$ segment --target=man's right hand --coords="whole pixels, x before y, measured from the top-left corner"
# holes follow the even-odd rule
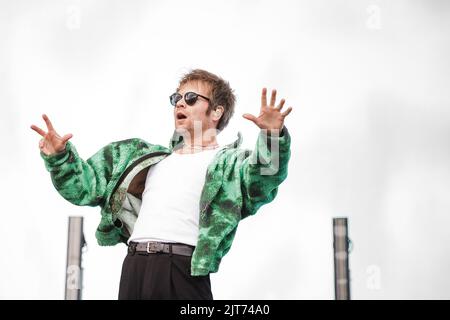
[[[42,152],[47,155],[50,155],[64,151],[66,146],[67,141],[72,138],[73,134],[67,134],[62,137],[55,131],[52,124],[47,115],[43,114],[42,117],[46,124],[48,132],[46,132],[40,128],[35,125],[31,125],[31,129],[32,129],[42,136],[42,138],[39,143],[39,147]]]

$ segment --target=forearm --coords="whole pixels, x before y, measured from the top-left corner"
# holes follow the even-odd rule
[[[72,143],[68,142],[65,151],[51,155],[46,155],[41,152],[41,156],[44,160],[46,168],[50,173],[53,184],[57,191],[68,201],[76,205],[85,205],[94,206],[99,205],[103,201],[107,183],[107,176],[105,176],[106,170],[99,170],[95,164],[100,164],[103,152],[92,157],[87,161],[84,161],[78,154]]]
[[[263,179],[263,176],[268,176],[283,177],[287,171],[287,167],[290,156],[290,136],[286,126],[281,131],[268,133],[270,132],[263,130],[259,133],[255,148],[251,154],[246,165],[244,168],[247,172],[248,177],[251,178]]]
[[[244,159],[241,169],[241,182],[244,205],[244,217],[255,213],[263,205],[273,200],[277,193],[277,188],[287,177],[288,164],[290,157],[290,135],[286,128],[279,134],[267,134],[262,130],[259,134],[255,149],[248,158]]]

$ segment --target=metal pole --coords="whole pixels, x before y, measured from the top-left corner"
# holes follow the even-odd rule
[[[82,252],[82,248],[85,244],[85,241],[83,231],[83,217],[69,217],[68,235],[67,256],[66,272],[65,293],[65,300],[81,300],[82,294],[82,270],[81,266]]]
[[[350,300],[350,282],[349,259],[349,245],[350,241],[348,235],[348,218],[333,218],[333,236],[334,240],[333,244],[334,250],[334,261],[335,283],[335,300]]]

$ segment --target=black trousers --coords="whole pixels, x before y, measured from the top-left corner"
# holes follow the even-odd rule
[[[191,257],[165,253],[149,253],[135,252],[134,254],[128,253],[123,262],[119,293],[119,300],[162,299],[171,300],[175,299],[188,300],[213,300],[209,275],[203,276],[191,276]]]

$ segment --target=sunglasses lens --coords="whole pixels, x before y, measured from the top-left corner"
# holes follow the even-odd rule
[[[180,99],[181,101],[182,96],[180,94],[176,93],[175,93],[170,96],[170,103],[174,106],[176,106],[176,104]]]
[[[198,95],[192,92],[187,92],[189,93],[186,93],[184,98],[185,98],[186,103],[190,106],[194,105],[197,100],[198,96]]]

